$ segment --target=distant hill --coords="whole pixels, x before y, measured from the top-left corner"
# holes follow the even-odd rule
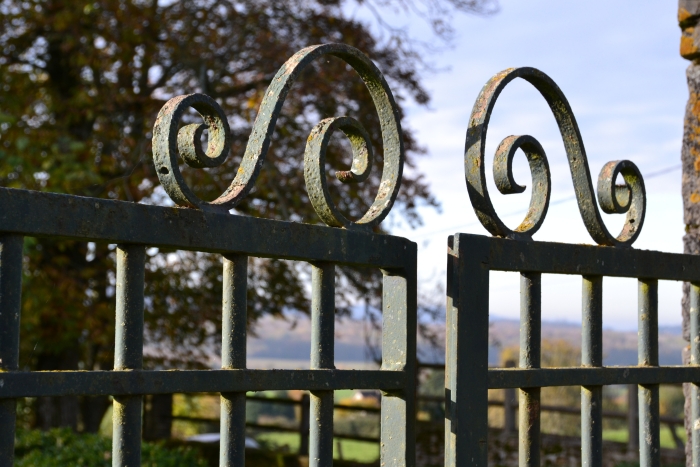
[[[302,368],[308,365],[310,350],[310,320],[305,316],[301,315],[288,321],[266,317],[259,321],[255,329],[256,336],[248,339],[248,358],[250,367],[279,368],[285,367]],[[336,322],[336,335],[335,356],[338,366],[359,365],[373,365],[365,342],[376,342],[380,338],[367,324],[360,321],[347,319]],[[637,333],[632,331],[604,330],[604,340],[603,344],[605,365],[633,365],[637,363]],[[490,328],[491,344],[489,354],[490,365],[500,364],[501,349],[519,345],[519,321],[493,317]],[[681,364],[681,350],[685,344],[681,337],[680,326],[660,327],[659,336],[659,358],[662,365]],[[576,346],[581,346],[581,329],[580,324],[561,322],[542,322],[542,339],[562,339]],[[419,340],[419,360],[432,363],[443,362],[445,350],[432,348],[428,343]],[[438,335],[444,335],[444,325],[430,325]]]
[[[631,331],[603,330],[603,341],[604,365],[608,366],[619,365],[637,365],[637,332]],[[490,330],[491,340],[496,348],[489,354],[490,364],[497,364],[499,360],[498,349],[519,345],[519,320],[493,318],[491,322]],[[659,327],[659,364],[664,365],[674,365],[682,363],[681,355],[682,349],[686,344],[682,339],[680,326]],[[581,325],[576,323],[558,322],[542,322],[542,339],[562,339],[577,347],[581,346]]]

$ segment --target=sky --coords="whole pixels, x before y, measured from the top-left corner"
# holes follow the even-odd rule
[[[570,102],[581,131],[595,185],[599,171],[607,161],[629,159],[637,165],[645,177],[648,204],[644,226],[634,248],[682,253],[683,222],[682,215],[680,156],[684,110],[687,98],[685,72],[688,62],[679,56],[680,31],[677,25],[677,2],[599,1],[574,2],[501,0],[499,13],[490,17],[459,15],[453,18],[458,34],[452,48],[432,57],[436,67],[448,70],[425,75],[424,83],[433,97],[429,108],[409,104],[407,121],[429,153],[418,162],[441,206],[441,210],[421,209],[424,225],[416,230],[400,226],[392,230],[419,243],[419,280],[425,284],[444,280],[447,236],[459,232],[489,235],[474,216],[464,182],[463,163],[464,138],[471,109],[482,86],[494,74],[508,67],[531,66],[544,71],[558,84]],[[534,240],[594,244],[580,218],[561,138],[552,115],[543,98],[526,81],[516,80],[500,95],[488,130],[487,149],[489,192],[499,215],[511,229],[519,224],[529,202],[530,190],[518,195],[501,195],[493,185],[490,168],[496,145],[507,135],[529,134],[537,138],[546,151],[552,175],[552,202],[543,226]],[[547,275],[543,277],[543,320],[580,322],[581,277]],[[608,278],[604,280],[604,327],[629,331],[637,327],[636,280]],[[490,308],[491,317],[517,318],[519,314],[519,289],[517,273],[492,273]],[[659,311],[660,325],[680,325],[680,283],[660,282]],[[531,184],[525,156],[520,153],[515,162],[515,179],[521,184]],[[625,216],[602,214],[610,231],[617,236]],[[416,19],[409,24],[416,39],[430,38]]]

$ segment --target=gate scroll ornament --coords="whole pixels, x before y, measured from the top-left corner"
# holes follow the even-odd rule
[[[512,171],[512,161],[517,149],[522,149],[528,160],[533,179],[532,198],[525,220],[514,230],[510,230],[498,217],[488,195],[485,171],[485,144],[488,125],[496,100],[506,85],[516,78],[521,78],[532,84],[544,97],[553,113],[562,136],[573,180],[577,200],[584,223],[591,237],[600,245],[629,246],[637,239],[643,225],[646,203],[644,182],[640,171],[633,162],[625,160],[608,162],[600,172],[597,185],[598,201],[604,213],[628,213],[620,236],[613,237],[608,231],[595,204],[590,172],[586,155],[579,129],[569,104],[563,93],[551,78],[537,69],[524,67],[502,71],[489,80],[478,97],[471,116],[466,140],[465,169],[468,190],[472,205],[480,221],[491,234],[507,238],[522,239],[530,238],[540,227],[546,215],[551,193],[549,166],[543,148],[536,139],[528,135],[507,137],[498,146],[494,162],[494,176],[497,187],[502,194],[522,193],[525,189],[514,181]],[[615,180],[620,173],[626,185],[616,185]]]
[[[597,185],[597,202],[605,213],[627,213],[621,233],[616,238],[606,228],[597,207],[583,142],[572,111],[562,91],[549,76],[534,68],[515,68],[498,73],[486,83],[474,105],[467,132],[464,158],[466,183],[471,203],[481,223],[494,237],[488,237],[457,233],[448,240],[446,379],[446,466],[488,466],[488,389],[519,388],[519,466],[530,467],[540,466],[540,388],[551,386],[581,386],[581,457],[583,466],[600,467],[603,461],[602,428],[602,386],[614,384],[637,384],[639,389],[639,458],[641,467],[660,466],[659,419],[659,383],[692,383],[692,420],[700,420],[700,263],[697,256],[631,249],[643,226],[646,201],[643,177],[634,163],[625,160],[606,163],[600,173]],[[501,142],[495,154],[493,170],[496,186],[502,194],[522,193],[526,188],[515,183],[511,166],[517,148],[525,152],[532,176],[532,195],[525,220],[512,231],[497,216],[486,187],[485,140],[491,113],[501,91],[515,78],[523,78],[535,87],[550,106],[562,136],[579,208],[586,228],[598,246],[540,242],[530,239],[544,221],[551,193],[549,165],[541,144],[531,136],[509,136]],[[541,368],[541,273],[579,275],[582,279],[582,365],[571,368]],[[603,276],[629,277],[638,279],[638,366],[603,367],[602,312]],[[518,369],[488,369],[489,316],[489,274],[491,270],[520,272],[520,361]],[[658,366],[658,279],[691,282],[691,366]],[[700,465],[700,424],[694,424],[692,439],[693,465]],[[620,174],[625,185],[614,183]]]
[[[223,111],[213,99],[200,93],[171,98],[158,114],[153,133],[153,150],[156,169],[163,188],[178,205],[206,209],[222,208],[227,210],[236,206],[252,189],[266,156],[275,124],[291,86],[304,68],[321,56],[330,55],[340,58],[356,70],[365,83],[376,106],[382,131],[384,154],[384,166],[378,194],[367,213],[357,221],[348,220],[335,206],[328,191],[325,170],[325,151],[334,130],[341,130],[349,139],[354,154],[350,171],[338,171],[335,176],[343,183],[356,183],[366,180],[372,168],[373,154],[369,135],[360,122],[350,117],[337,117],[324,119],[313,128],[307,143],[304,159],[304,172],[308,193],[313,206],[320,217],[329,226],[351,228],[370,228],[380,223],[389,212],[398,193],[402,174],[404,153],[398,109],[386,80],[370,59],[356,49],[342,44],[324,44],[303,49],[290,58],[278,71],[264,96],[239,169],[233,181],[223,194],[209,204],[198,198],[186,184],[178,167],[178,152],[186,164],[193,168],[216,167],[224,162],[229,152],[229,127]],[[178,129],[180,119],[188,107],[196,108],[206,124],[191,124]],[[209,129],[209,145],[205,154],[201,148],[200,139],[205,128]]]
[[[381,464],[392,467],[414,467],[415,452],[416,256],[416,244],[403,238],[371,232],[387,215],[399,191],[404,157],[398,109],[388,86],[379,69],[359,50],[340,44],[327,44],[304,48],[288,60],[276,74],[263,99],[239,169],[229,188],[211,203],[200,200],[186,184],[178,166],[179,156],[192,168],[221,166],[230,151],[230,128],[221,107],[207,95],[196,94],[174,97],[163,106],[156,120],[153,135],[154,164],[162,186],[179,207],[165,207],[110,200],[0,188],[0,466],[13,466],[17,397],[114,395],[112,465],[122,467],[140,465],[142,404],[145,394],[215,392],[221,393],[221,467],[245,465],[245,408],[247,391],[299,389],[311,392],[309,466],[318,467],[333,464],[333,391],[341,389],[381,389]],[[342,183],[363,182],[372,170],[373,154],[367,131],[352,117],[338,117],[322,120],[312,131],[305,150],[304,173],[310,200],[327,227],[234,215],[227,212],[250,193],[267,153],[277,117],[294,80],[311,62],[327,55],[337,56],[356,70],[368,87],[379,115],[384,148],[382,177],[374,203],[359,220],[346,219],[333,204],[326,185],[325,151],[333,131],[340,130],[350,139],[354,158],[349,170],[335,172]],[[23,236],[55,237],[116,244],[116,283],[115,370],[27,372],[18,369]],[[154,371],[143,369],[144,270],[147,247],[207,252],[222,255],[222,369],[214,370]],[[254,370],[246,368],[247,274],[249,256],[305,261],[312,265],[310,370]],[[339,370],[334,368],[335,264],[381,269],[383,276],[383,359],[381,370]],[[178,126],[184,113],[190,106],[200,113],[204,123]],[[209,131],[206,150],[199,144],[205,130]]]

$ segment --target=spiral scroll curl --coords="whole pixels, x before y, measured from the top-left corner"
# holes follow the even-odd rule
[[[384,164],[378,194],[366,213],[357,221],[346,219],[338,210],[330,197],[325,176],[325,153],[331,134],[338,128],[349,138],[353,149],[353,163],[349,171],[337,171],[336,176],[342,183],[353,183],[365,181],[372,168],[373,155],[368,133],[359,122],[349,117],[337,117],[323,120],[312,131],[307,143],[304,166],[306,186],[313,206],[325,224],[344,228],[367,229],[379,224],[388,214],[399,192],[404,160],[404,149],[399,118],[399,111],[390,89],[383,75],[367,56],[355,48],[342,44],[331,43],[304,48],[291,57],[278,71],[264,95],[239,168],[234,179],[224,193],[212,202],[201,200],[186,184],[178,166],[178,155],[190,166],[195,168],[216,167],[224,162],[230,151],[230,132],[224,112],[213,99],[202,94],[191,94],[170,99],[159,112],[153,131],[153,153],[157,174],[165,191],[180,206],[208,210],[227,210],[233,208],[247,196],[253,187],[265,159],[276,122],[289,91],[299,74],[312,62],[325,55],[331,55],[342,59],[355,70],[366,84],[377,110],[381,128],[384,152],[383,156]],[[205,123],[188,125],[178,129],[179,121],[189,106],[198,111]],[[209,139],[206,153],[201,149],[199,142],[205,128],[209,130]]]
[[[571,108],[564,94],[550,77],[535,68],[524,67],[507,69],[497,74],[488,81],[478,96],[471,115],[465,146],[465,178],[472,205],[481,223],[492,235],[522,240],[529,239],[539,229],[546,215],[551,195],[551,176],[545,152],[535,138],[528,135],[507,137],[499,144],[494,161],[494,176],[497,187],[502,194],[522,193],[526,188],[515,183],[512,171],[512,160],[517,149],[522,149],[528,160],[533,182],[530,205],[524,221],[514,230],[509,229],[497,215],[489,196],[486,183],[485,162],[485,146],[487,129],[497,98],[508,83],[516,78],[521,78],[529,82],[542,94],[553,113],[563,139],[580,213],[587,229],[594,241],[601,245],[624,247],[629,246],[637,239],[643,225],[646,207],[646,195],[643,177],[635,164],[627,160],[607,162],[600,173],[597,186],[598,203],[605,213],[626,213],[625,223],[619,235],[615,237],[607,230],[594,199],[594,194],[588,162],[580,132]],[[615,181],[618,175],[622,175],[625,185],[616,185]]]

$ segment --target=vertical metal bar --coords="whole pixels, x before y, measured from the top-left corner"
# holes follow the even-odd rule
[[[15,235],[0,236],[0,383],[2,383],[2,371],[17,371],[19,362],[19,341],[21,302],[22,267],[23,253],[23,237]],[[0,466],[12,466],[14,459],[14,449],[16,418],[16,399],[2,399],[0,403]]]
[[[489,270],[490,238],[465,237],[457,234],[449,254],[452,265],[451,283],[448,287],[448,298],[452,304],[447,309],[449,324],[447,331],[446,362],[449,383],[447,398],[449,403],[448,422],[446,426],[446,467],[466,466],[487,467],[488,411],[488,346]]]
[[[452,402],[457,393],[452,391],[456,387],[455,380],[457,371],[456,352],[457,325],[456,316],[458,312],[458,299],[457,295],[458,285],[456,281],[459,255],[454,246],[455,240],[453,236],[448,236],[448,251],[446,269],[446,324],[445,347],[446,351],[445,360],[445,392],[444,463],[445,467],[455,467],[456,434],[456,419],[454,425],[455,429],[453,430],[452,416],[453,412]]]
[[[520,282],[520,368],[539,368],[541,363],[541,273],[521,272]],[[520,389],[519,430],[519,467],[539,467],[540,463],[540,388]]]
[[[308,393],[304,393],[301,398],[300,410],[301,412],[299,428],[300,443],[298,453],[301,456],[309,456],[309,441],[310,419],[309,417],[310,413],[310,399]]]
[[[643,366],[658,366],[658,281],[654,279],[638,279],[638,365]],[[640,455],[640,467],[660,467],[660,442],[659,437],[660,433],[659,416],[659,385],[639,385],[639,415],[640,431],[639,435]]]
[[[628,433],[628,452],[638,451],[639,445],[639,414],[638,391],[638,386],[635,384],[631,384],[627,386],[628,392],[628,411],[627,415]]]
[[[584,276],[582,290],[582,367],[602,367],[603,360],[602,317],[602,292],[603,278],[599,276]],[[582,463],[583,467],[600,467],[602,463],[602,386],[584,386],[581,391],[581,433]]]
[[[118,245],[117,252],[116,320],[115,325],[115,370],[137,370],[142,368],[143,356],[143,326],[145,249],[144,245]],[[113,430],[112,463],[114,467],[137,467],[141,465],[142,396],[114,396],[113,409]]]
[[[397,271],[383,270],[383,301],[382,352],[382,369],[404,371],[406,379],[406,387],[401,391],[384,393],[381,402],[381,421],[380,464],[384,467],[415,467],[415,428],[416,354],[417,315],[416,308],[417,287],[416,283],[417,267],[417,250],[415,244],[411,244],[403,254],[406,262],[404,269]]]
[[[700,284],[692,283],[690,286],[690,307],[689,311],[690,321],[690,340],[691,344],[690,361],[690,365],[700,365]],[[691,438],[692,454],[692,467],[700,467],[700,382],[696,382],[691,385],[691,426],[692,434]]]
[[[334,333],[335,311],[335,266],[331,263],[317,263],[312,265],[311,342],[311,369],[334,369]],[[312,391],[310,399],[310,415],[311,423],[310,430],[309,467],[322,467],[331,466],[333,461],[333,413],[334,391]]]
[[[247,288],[248,257],[244,255],[230,255],[223,258],[222,336],[222,369],[246,369]],[[246,392],[236,392],[234,393],[221,393],[220,432],[220,467],[245,466],[246,408]]]
[[[504,435],[510,435],[516,432],[516,402],[517,404],[516,396],[516,392],[515,388],[507,388],[503,390],[504,392]],[[514,360],[509,360],[505,362],[505,368],[513,368],[517,365]]]

